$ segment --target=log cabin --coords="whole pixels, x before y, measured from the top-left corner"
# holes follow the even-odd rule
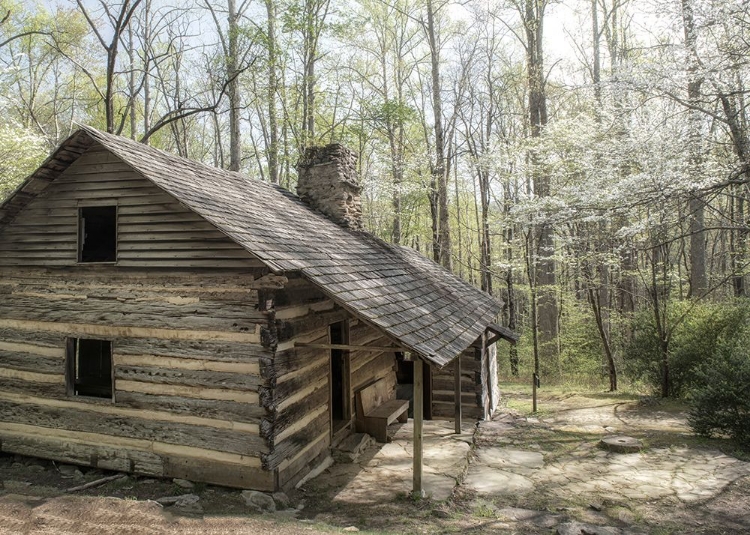
[[[290,488],[329,458],[331,446],[358,427],[355,408],[357,393],[380,380],[391,396],[415,375],[426,378],[421,401],[426,417],[487,417],[498,402],[494,342],[516,336],[495,323],[502,304],[411,249],[387,244],[362,230],[355,155],[340,145],[308,150],[299,165],[299,197],[279,187],[179,157],[121,137],[84,127],[73,134],[0,206],[0,451],[146,475],[177,477],[235,487],[271,491]]]

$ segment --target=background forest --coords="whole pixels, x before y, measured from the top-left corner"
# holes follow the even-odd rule
[[[748,104],[750,6],[743,0],[75,0],[58,2],[0,0],[0,198],[7,195],[79,122],[127,136],[205,163],[236,170],[295,191],[295,162],[306,147],[338,140],[358,152],[366,228],[385,240],[414,247],[505,302],[503,323],[523,334],[522,344],[501,357],[502,374],[529,379],[534,370],[545,380],[617,387],[618,376],[667,396],[699,396],[718,381],[730,381],[740,397],[750,398],[748,235],[750,214]]]

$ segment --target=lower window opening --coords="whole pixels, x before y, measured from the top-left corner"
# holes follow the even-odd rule
[[[113,391],[112,366],[112,341],[103,340],[70,338],[67,345],[68,391],[70,395],[111,399]]]

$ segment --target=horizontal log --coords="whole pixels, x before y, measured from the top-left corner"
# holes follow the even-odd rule
[[[13,331],[12,336],[18,336],[18,338],[13,338],[9,339],[5,337],[3,332],[0,332],[0,351],[5,351],[51,357],[64,358],[65,354],[64,337],[58,336],[53,336],[41,341],[26,333],[24,337],[20,337],[21,331]],[[33,333],[40,335],[43,333]]]
[[[349,313],[345,310],[341,309],[331,311],[309,314],[303,317],[284,321],[277,321],[277,338],[279,342],[289,341],[303,334],[312,332],[322,328],[327,328],[330,324],[345,320],[349,317]]]
[[[30,331],[44,331],[78,337],[93,337],[116,338],[126,337],[145,338],[158,338],[172,340],[189,340],[242,342],[250,344],[260,344],[260,335],[253,332],[198,331],[186,329],[172,329],[109,325],[98,325],[71,323],[34,321],[0,318],[0,329],[26,329]]]
[[[115,358],[137,355],[151,355],[155,357],[189,359],[198,359],[202,361],[235,363],[257,363],[260,358],[270,358],[273,353],[258,344],[253,344],[245,342],[228,342],[197,340],[172,340],[149,338],[124,338],[118,340],[116,345]]]
[[[274,440],[275,436],[281,433],[296,422],[300,421],[306,414],[309,414],[320,407],[327,407],[330,395],[327,381],[326,383],[281,410],[275,411],[261,420],[260,424],[261,436]]]
[[[258,435],[226,429],[221,429],[161,420],[153,420],[136,417],[127,417],[91,411],[83,412],[80,408],[46,406],[33,403],[21,403],[0,399],[0,421],[54,429],[61,429],[129,438],[202,448],[213,449],[219,451],[251,456],[256,456],[269,450],[266,442]]]
[[[134,392],[147,394],[166,395],[185,397],[196,399],[232,401],[258,405],[260,397],[258,393],[249,391],[241,391],[226,389],[201,387],[180,385],[172,385],[134,381],[119,379],[116,384],[116,397],[120,391],[129,392]]]
[[[317,407],[312,411],[297,419],[294,423],[283,430],[277,432],[273,437],[272,444],[280,444],[293,435],[301,430],[306,428],[323,413],[330,414],[328,405],[322,405]]]
[[[276,491],[275,472],[241,464],[226,464],[214,461],[208,462],[193,458],[170,455],[164,459],[164,473],[167,477],[178,478],[243,489],[252,489],[267,492]]]
[[[433,402],[432,407],[433,417],[440,418],[445,418],[451,420],[455,417],[455,409],[453,401],[449,402]],[[470,404],[462,403],[462,418],[467,419],[478,420],[484,418],[484,410],[475,403]]]
[[[4,375],[0,369],[0,396],[4,393],[19,394],[23,395],[40,397],[50,399],[68,399],[64,376],[45,376],[41,379],[53,378],[55,381],[37,381],[39,374],[34,375],[28,374],[21,376],[9,377]]]
[[[307,348],[293,348],[276,351],[273,361],[262,370],[262,376],[268,379],[272,379],[280,377],[299,369],[307,365],[312,361],[321,358],[328,358],[329,354],[323,350]],[[324,330],[320,330],[319,335],[316,339],[316,341],[328,340],[327,328]]]
[[[261,425],[261,418],[266,415],[266,411],[257,404],[220,400],[208,400],[174,396],[121,391],[116,391],[116,405],[124,407],[151,410],[161,410],[176,414],[185,414],[205,418],[209,418]]]
[[[4,297],[5,306],[0,309],[0,319],[7,319],[54,322],[66,321],[73,317],[83,323],[98,324],[131,325],[135,327],[147,327],[202,330],[231,331],[255,330],[255,325],[265,323],[266,317],[252,307],[214,302],[169,302],[139,301],[131,300],[123,301],[106,298],[94,298],[81,294],[52,294],[48,296],[40,294],[11,294]]]
[[[190,268],[212,268],[233,269],[259,267],[259,262],[249,259],[245,260],[229,259],[215,259],[206,260],[192,259],[170,260],[143,258],[144,259],[132,260],[128,259],[118,260],[117,266],[124,267],[142,267],[146,266],[160,268],[173,268],[177,267]]]
[[[32,372],[50,374],[58,374],[63,375],[65,371],[65,359],[58,356],[52,357],[19,352],[15,352],[0,350],[0,368],[30,371]]]
[[[130,355],[114,354],[114,366],[154,366],[162,368],[170,368],[180,370],[206,371],[248,375],[259,377],[259,366],[257,361],[253,359],[247,362],[226,362],[210,360],[168,357],[164,357],[153,355]]]
[[[231,464],[239,466],[260,467],[260,457],[246,456],[199,447],[192,447],[165,443],[129,437],[118,437],[106,434],[101,434],[64,429],[45,428],[27,424],[19,424],[0,421],[0,436],[31,436],[47,439],[64,440],[84,444],[98,445],[141,450],[147,452],[152,452],[163,457],[167,456],[186,457],[209,464],[213,462]]]
[[[279,467],[279,484],[282,489],[288,490],[294,486],[312,470],[316,468],[324,459],[330,455],[329,447],[330,443],[329,433],[324,432],[310,441],[308,445],[291,460],[285,460]]]
[[[320,414],[313,420],[303,428],[287,438],[279,444],[275,445],[272,451],[261,455],[262,466],[268,470],[272,470],[276,468],[285,460],[293,457],[304,449],[309,443],[310,437],[318,436],[324,432],[328,432],[330,425],[329,413],[327,411]]]
[[[258,376],[252,375],[210,371],[164,368],[153,366],[125,366],[121,365],[114,368],[115,380],[123,380],[170,385],[183,385],[257,392],[262,380]]]
[[[0,442],[2,451],[12,453],[49,459],[65,463],[136,473],[153,476],[164,476],[162,457],[153,453],[136,449],[97,444],[84,443],[68,439],[10,434],[5,433],[0,429]]]
[[[273,405],[277,406],[306,386],[317,383],[328,377],[329,373],[329,363],[327,359],[321,359],[304,369],[304,373],[294,374],[289,378],[279,380],[271,392]]]

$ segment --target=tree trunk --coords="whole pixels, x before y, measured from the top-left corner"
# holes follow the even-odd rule
[[[448,205],[447,169],[445,162],[445,138],[443,124],[439,58],[440,47],[437,38],[434,18],[435,14],[432,1],[427,0],[427,33],[430,49],[432,88],[432,97],[434,121],[435,145],[435,159],[432,171],[433,178],[432,182],[437,201],[438,239],[437,249],[439,263],[449,270],[452,268],[452,252]]]
[[[277,53],[276,30],[275,26],[276,22],[276,14],[274,0],[265,0],[267,16],[267,34],[268,62],[268,92],[267,96],[268,102],[269,133],[270,143],[266,149],[267,155],[267,162],[270,182],[274,184],[279,184],[279,173],[278,162],[279,146],[278,123],[276,108],[276,97],[278,82],[276,68],[277,70]]]
[[[687,69],[688,79],[687,90],[688,102],[697,108],[688,110],[689,118],[689,166],[690,180],[696,182],[700,179],[701,175],[703,149],[701,135],[701,126],[702,112],[697,109],[700,103],[702,79],[699,73],[699,63],[697,53],[697,38],[693,13],[693,5],[692,0],[682,0],[681,4],[684,36],[687,59]],[[698,297],[705,293],[708,287],[705,265],[706,255],[706,250],[704,228],[704,204],[702,198],[696,196],[689,201],[690,220],[690,292],[692,296]]]
[[[228,55],[226,59],[227,75],[230,81],[228,85],[229,107],[230,147],[230,158],[229,171],[239,171],[241,164],[240,110],[240,102],[238,72],[238,39],[239,28],[238,21],[239,15],[236,7],[235,0],[228,0]]]
[[[554,342],[558,333],[558,309],[555,288],[556,283],[553,229],[549,224],[541,223],[535,227],[533,278],[537,296],[539,344],[546,358],[556,359],[557,353]],[[543,18],[547,0],[525,0],[524,23],[526,35],[527,69],[529,92],[529,125],[532,138],[539,138],[548,121],[543,64]],[[533,178],[533,192],[536,197],[542,198],[550,196],[550,177],[533,151],[530,156]]]

